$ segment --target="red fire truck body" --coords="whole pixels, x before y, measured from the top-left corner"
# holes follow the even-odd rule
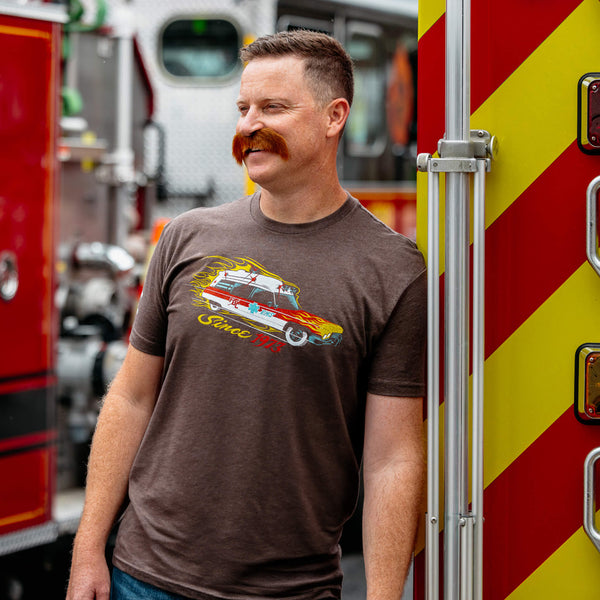
[[[59,114],[61,15],[57,11],[41,10],[33,18],[26,18],[4,14],[0,14],[0,54],[13,60],[0,62],[0,162],[3,174],[0,178],[0,321],[2,325],[2,359],[0,363],[0,478],[3,490],[0,494],[0,535],[50,522],[56,457],[56,430],[54,412],[56,388],[56,347],[58,331],[58,318],[54,304],[57,212],[58,204],[58,165],[57,149]]]

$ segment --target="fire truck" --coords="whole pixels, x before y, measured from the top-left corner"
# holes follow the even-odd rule
[[[417,9],[415,0],[56,0],[5,0],[0,3],[0,171],[0,322],[2,343],[0,377],[0,599],[18,600],[63,597],[71,545],[81,512],[87,455],[101,398],[124,357],[128,335],[149,254],[164,222],[187,209],[231,201],[254,190],[251,183],[231,156],[231,141],[237,118],[235,105],[242,66],[238,58],[239,47],[264,33],[301,28],[320,30],[338,37],[350,51],[356,66],[356,93],[352,119],[348,124],[337,164],[345,186],[382,220],[411,237],[416,236],[416,103]],[[291,343],[333,343],[341,334],[333,323],[325,333],[287,327]],[[266,314],[271,305],[257,305]]]
[[[600,278],[597,222],[600,181],[600,137],[598,133],[600,80],[599,49],[600,3],[596,0],[550,0],[542,4],[512,0],[419,0],[418,179],[417,241],[427,256],[429,274],[428,491],[424,548],[415,558],[415,599],[597,599],[600,587],[600,543],[595,504],[600,438],[598,403],[600,312]]]

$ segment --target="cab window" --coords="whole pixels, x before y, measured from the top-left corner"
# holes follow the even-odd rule
[[[294,297],[290,295],[282,294],[278,294],[276,297],[277,303],[277,307],[280,308],[290,310],[299,310],[299,307]]]
[[[262,290],[256,290],[252,296],[252,300],[258,303],[271,307],[275,307],[274,297],[273,293],[268,291]]]
[[[222,19],[187,18],[173,21],[166,26],[162,33],[160,49],[160,59],[165,70],[171,77],[186,80],[206,80],[212,82],[219,79],[228,78],[236,74],[240,66],[238,55],[241,43],[239,31],[232,22]]]

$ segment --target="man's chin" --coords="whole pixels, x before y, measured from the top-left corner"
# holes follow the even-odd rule
[[[261,164],[247,165],[246,169],[248,178],[258,186],[266,190],[269,190],[274,187],[277,188],[287,179],[286,173],[281,170],[279,165],[272,164]]]
[[[251,161],[244,160],[245,164],[247,173],[249,178],[256,184],[261,185],[261,181],[269,178],[269,174],[271,170],[267,168],[263,165],[256,164]]]

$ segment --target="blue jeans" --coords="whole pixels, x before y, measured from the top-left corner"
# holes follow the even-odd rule
[[[110,600],[191,600],[188,598],[178,594],[168,592],[147,583],[141,581],[127,574],[113,566],[111,585]],[[331,600],[335,600],[335,596],[331,596]]]
[[[178,594],[167,592],[147,583],[141,581],[133,577],[114,567],[112,575],[111,585],[110,600],[190,600]]]

